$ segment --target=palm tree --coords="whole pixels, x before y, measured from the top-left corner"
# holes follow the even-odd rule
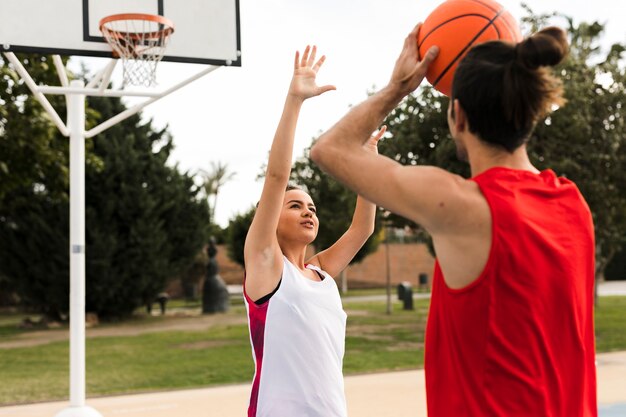
[[[229,172],[227,164],[220,161],[216,162],[212,161],[210,164],[210,170],[199,170],[199,173],[203,180],[203,182],[201,186],[206,196],[209,207],[209,211],[211,222],[215,224],[215,211],[220,188],[235,177],[236,173],[234,172]],[[211,203],[211,197],[213,197],[212,201]]]
[[[208,247],[207,252],[209,256],[209,261],[203,285],[202,308],[203,314],[210,314],[227,310],[229,301],[228,291],[224,282],[221,278],[218,273],[219,268],[215,256],[217,252],[215,237],[211,236]],[[202,182],[201,186],[207,199],[209,211],[211,235],[220,229],[216,224],[215,219],[215,212],[220,188],[235,177],[235,172],[229,172],[228,165],[219,161],[217,162],[210,162],[210,170],[199,170],[198,174],[202,177]]]

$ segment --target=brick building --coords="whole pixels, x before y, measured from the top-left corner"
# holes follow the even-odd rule
[[[390,280],[393,285],[405,281],[409,282],[415,289],[418,285],[419,274],[427,274],[429,283],[434,267],[434,259],[428,251],[426,245],[419,243],[389,243],[388,248],[389,252]],[[380,287],[386,285],[386,244],[381,244],[376,252],[369,255],[360,263],[349,266],[346,272],[349,288],[370,287]]]

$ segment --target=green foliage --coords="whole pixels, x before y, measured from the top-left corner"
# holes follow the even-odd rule
[[[616,253],[606,267],[605,276],[606,280],[626,280],[626,248],[622,248],[622,250]]]
[[[17,294],[24,306],[30,306],[51,317],[57,317],[68,311],[69,293],[69,217],[68,213],[69,207],[67,199],[52,199],[44,193],[36,193],[30,188],[23,187],[8,194],[12,197],[11,204],[2,207],[3,220],[0,224],[0,267],[7,280],[6,288]]]
[[[58,280],[61,275],[68,281],[68,257],[67,253],[69,245],[67,238],[69,227],[67,216],[67,207],[69,182],[68,171],[68,139],[63,137],[11,65],[0,59],[0,287],[4,293],[18,293],[25,304],[36,303],[31,297],[41,298],[54,297],[67,304],[68,283],[64,282],[58,287],[48,288],[42,281],[31,282],[23,278],[49,275]],[[49,56],[17,54],[18,58],[37,82],[53,84],[59,83]],[[64,96],[47,97],[62,119],[66,118]],[[98,164],[87,143],[87,162]],[[65,250],[65,257],[58,256],[58,246]],[[26,230],[36,232],[31,237]],[[57,230],[62,228],[63,232],[60,237]],[[41,306],[44,311],[48,311],[47,306]]]
[[[231,219],[227,228],[226,241],[228,254],[231,259],[244,267],[244,250],[245,240],[256,210],[253,206],[247,212],[237,215],[232,219]]]
[[[146,392],[152,390],[168,390],[249,381],[254,371],[254,366],[250,353],[249,339],[245,325],[215,327],[212,331],[160,332],[127,337],[102,337],[87,339],[86,356],[88,372],[86,382],[87,395],[99,395]],[[11,381],[0,386],[0,406],[7,403],[43,401],[66,398],[69,387],[68,373],[69,346],[67,342],[56,342],[39,346],[4,350],[0,361],[3,371],[3,381]]]
[[[291,172],[291,180],[296,184],[303,187],[309,194],[315,203],[319,220],[319,231],[314,244],[317,251],[322,251],[333,245],[347,230],[351,224],[357,198],[356,194],[331,177],[323,173],[319,167],[311,161],[308,155],[310,151],[310,146],[301,158],[297,159]],[[351,263],[359,262],[370,253],[374,252],[380,242],[380,215],[377,211],[375,231],[355,256]]]
[[[0,57],[0,204],[5,205],[11,200],[10,193],[21,187],[31,187],[35,184],[48,184],[51,190],[57,191],[67,187],[68,180],[67,157],[68,141],[58,133],[56,128],[50,121],[49,117],[11,66]],[[49,56],[17,54],[18,59],[27,67],[34,80],[50,84],[59,83]],[[61,109],[57,112],[61,118],[65,120],[64,97],[56,95],[48,97],[53,106]]]
[[[11,191],[36,186],[39,192],[47,194],[49,198],[63,198],[69,183],[68,152],[69,140],[61,135],[44,110],[11,65],[0,56],[0,207],[9,205],[12,199]],[[50,56],[34,54],[15,54],[38,84],[58,85],[58,77]],[[66,120],[65,99],[63,95],[50,95],[46,97],[62,120]],[[86,165],[98,166],[100,160],[91,153],[91,140],[86,142]],[[63,58],[64,64],[68,60]]]
[[[168,280],[187,268],[206,241],[205,227],[209,223],[207,202],[200,200],[191,176],[166,165],[172,146],[172,139],[166,130],[155,131],[149,122],[142,125],[140,115],[135,115],[88,142],[92,155],[86,167],[86,309],[97,313],[103,318],[125,316],[163,290]],[[69,293],[68,237],[69,227],[67,169],[67,145],[56,163],[59,167],[58,173],[50,169],[40,178],[17,183],[7,191],[0,207],[0,274],[3,278],[0,285],[17,293],[22,303],[52,317],[63,317],[67,314]],[[119,99],[90,98],[87,124],[92,126],[127,109]],[[22,127],[31,124],[28,113],[8,126],[12,129],[3,131],[9,137]],[[8,159],[12,165],[20,157],[12,153]],[[32,154],[34,163],[43,156]],[[64,112],[63,106],[58,104],[59,114]],[[47,129],[56,130],[48,121]]]
[[[186,270],[179,275],[184,297],[186,302],[195,301],[198,295],[197,292],[198,287],[201,281],[205,278],[207,269],[208,257],[207,252],[204,250],[197,253],[193,261],[186,269]],[[173,299],[168,302],[168,308],[174,308],[172,304]]]
[[[209,228],[209,235],[214,238],[218,245],[226,244],[228,237],[228,226],[222,228],[217,224],[212,222]]]
[[[94,152],[103,159],[104,169],[100,171],[92,170],[87,171],[87,248],[88,270],[93,276],[89,281],[94,292],[87,291],[87,307],[106,316],[128,315],[139,305],[150,301],[163,290],[168,280],[188,268],[206,241],[206,227],[209,223],[208,206],[198,197],[199,188],[195,186],[190,175],[179,173],[175,167],[168,167],[166,163],[172,148],[172,139],[166,131],[154,131],[150,124],[141,124],[140,116],[136,115],[98,135],[94,141]],[[89,105],[100,112],[102,121],[126,109],[120,101],[100,98],[90,98]]]

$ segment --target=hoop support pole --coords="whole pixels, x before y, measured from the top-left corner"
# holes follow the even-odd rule
[[[59,95],[64,94],[84,94],[88,96],[117,97],[131,96],[136,97],[160,97],[162,93],[148,92],[137,92],[117,90],[107,90],[101,91],[100,88],[80,88],[70,87],[48,86],[39,86],[38,90],[45,94],[55,94]]]
[[[53,56],[53,61],[57,71],[61,85],[66,88],[69,84],[69,83],[65,67],[61,59],[60,55],[56,54],[54,55]]]
[[[107,64],[107,67],[100,69],[92,79],[86,84],[85,88],[95,88],[98,84],[102,78],[103,75],[106,69],[111,63],[109,61],[109,64]]]
[[[85,133],[85,138],[90,138],[102,132],[115,124],[120,122],[142,110],[145,107],[172,93],[207,74],[219,68],[219,66],[210,66],[191,77],[158,94],[158,96],[149,99],[115,116],[95,127]]]
[[[105,68],[102,69],[96,73],[96,74],[92,79],[92,80],[87,83],[86,88],[95,88],[102,80],[103,76],[105,72],[110,71],[112,72],[115,67],[116,63],[117,65],[117,60],[113,59],[111,59]],[[109,68],[112,67],[114,68]]]
[[[80,407],[85,406],[85,174],[85,142],[84,137],[85,115],[85,94],[71,94],[68,104],[68,127],[70,131],[70,291],[70,400],[71,406]],[[83,86],[83,81],[75,80],[70,84],[77,89]]]
[[[70,260],[70,405],[58,413],[54,417],[103,417],[98,411],[86,405],[86,356],[85,323],[86,287],[85,255],[85,140],[84,136],[85,126],[85,94],[73,93],[68,95],[67,110],[67,122],[70,133],[70,224],[69,232],[70,236],[69,254]],[[77,90],[83,90],[84,82],[80,80],[72,80],[70,86]]]
[[[24,81],[35,97],[50,116],[52,120],[59,130],[64,136],[68,137],[70,133],[68,129],[47,99],[42,93],[28,72],[17,58],[13,52],[5,52],[4,54]]]
[[[100,92],[104,92],[108,86],[113,71],[117,63],[117,59],[111,59],[111,60],[104,70],[100,83]]]

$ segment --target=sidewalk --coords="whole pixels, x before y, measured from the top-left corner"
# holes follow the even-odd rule
[[[241,417],[245,416],[249,392],[249,383],[211,388],[88,399],[87,404],[102,413],[104,417]],[[345,378],[346,393],[350,417],[426,417],[423,370],[349,376]],[[598,354],[598,401],[600,405],[600,417],[611,417],[626,416],[626,351]],[[0,417],[52,417],[67,406],[68,402],[55,402],[20,406],[0,407]]]

